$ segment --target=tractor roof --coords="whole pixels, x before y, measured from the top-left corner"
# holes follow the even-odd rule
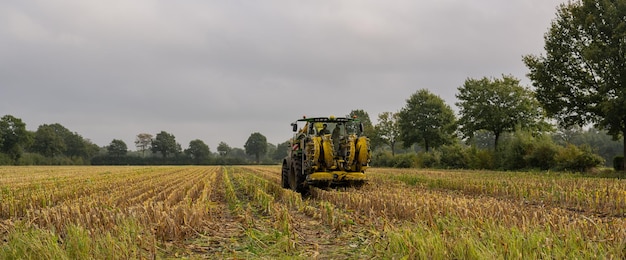
[[[332,117],[317,117],[305,118],[297,120],[297,121],[310,122],[357,122],[361,121],[355,118],[337,117],[330,116]]]

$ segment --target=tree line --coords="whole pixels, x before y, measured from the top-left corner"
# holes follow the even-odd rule
[[[267,142],[266,137],[259,133],[252,133],[248,139],[243,149],[229,146],[226,142],[220,142],[215,153],[210,150],[209,146],[199,139],[192,140],[184,151],[173,134],[163,131],[154,135],[147,133],[141,133],[137,135],[134,144],[137,151],[131,151],[125,142],[115,138],[106,147],[100,147],[89,140],[57,123],[40,125],[36,131],[28,131],[22,119],[9,115],[4,115],[0,120],[0,165],[147,165],[178,164],[183,165],[196,164],[200,165],[207,164],[271,164],[278,163],[287,153],[287,143],[275,145]]]

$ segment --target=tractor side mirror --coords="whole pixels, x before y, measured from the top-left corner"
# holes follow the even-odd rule
[[[298,128],[297,123],[291,123],[293,133],[294,131],[295,133],[298,129],[296,128]]]

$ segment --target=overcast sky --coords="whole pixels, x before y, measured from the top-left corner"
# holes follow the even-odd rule
[[[252,132],[260,132],[273,144],[282,143],[292,136],[289,123],[303,116],[343,116],[356,109],[364,109],[375,123],[379,112],[398,112],[418,89],[427,89],[442,98],[455,110],[455,93],[467,78],[500,77],[504,74],[515,76],[528,86],[527,70],[522,61],[522,55],[543,53],[543,37],[555,16],[557,6],[566,0],[437,0],[375,1],[359,0],[259,1],[73,0],[6,0],[0,2],[0,116],[9,114],[22,119],[30,130],[35,131],[39,125],[58,123],[101,146],[107,145],[114,139],[122,139],[132,151],[137,134],[165,131],[173,135],[185,150],[193,139],[203,140],[214,153],[220,141],[241,149]]]

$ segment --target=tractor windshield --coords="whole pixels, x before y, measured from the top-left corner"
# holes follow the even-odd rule
[[[314,118],[310,119],[297,120],[301,122],[303,121],[307,123],[299,131],[299,133],[318,136],[330,135],[334,138],[338,136],[344,137],[342,136],[355,135],[360,136],[362,133],[362,129],[361,125],[359,121],[345,118],[338,118],[337,120],[326,118]],[[292,123],[293,131],[296,132],[298,128],[297,122]]]
[[[343,122],[334,122],[318,122],[314,124],[314,133],[319,136],[331,134],[333,138],[340,136],[353,135],[351,134],[360,135],[359,127],[358,123],[353,121]]]

